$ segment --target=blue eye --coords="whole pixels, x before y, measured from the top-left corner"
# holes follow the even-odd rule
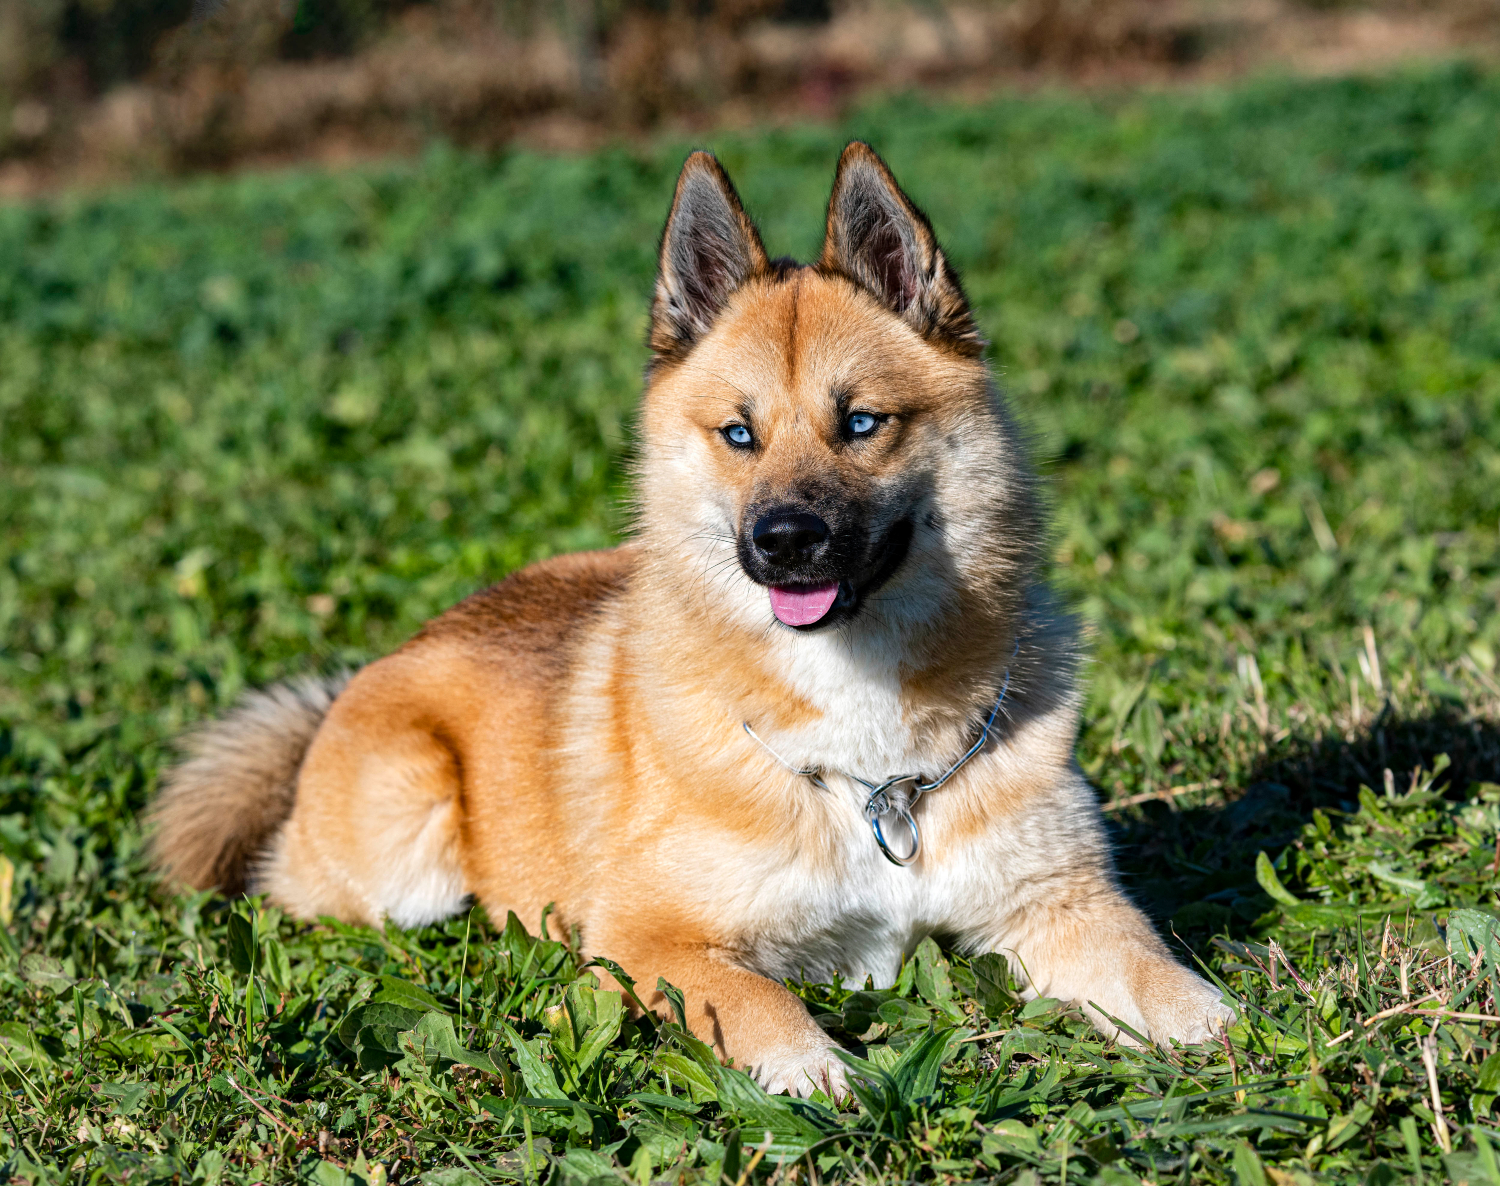
[[[869,413],[855,412],[849,416],[846,422],[848,432],[854,436],[864,436],[873,432],[879,423],[877,417]]]
[[[738,448],[749,448],[753,443],[753,438],[751,432],[746,426],[738,424],[732,424],[722,430],[727,441],[732,445]]]

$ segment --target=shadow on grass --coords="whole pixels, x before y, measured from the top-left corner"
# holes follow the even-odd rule
[[[1132,896],[1163,928],[1200,952],[1213,933],[1243,934],[1273,905],[1257,884],[1254,867],[1257,853],[1264,850],[1272,858],[1298,837],[1317,809],[1355,812],[1361,784],[1382,794],[1388,769],[1398,794],[1410,787],[1417,769],[1431,770],[1438,755],[1447,754],[1452,764],[1437,781],[1451,797],[1460,796],[1474,782],[1500,780],[1500,727],[1465,717],[1458,708],[1441,708],[1421,716],[1399,720],[1388,710],[1355,740],[1290,738],[1273,748],[1244,783],[1244,792],[1223,805],[1182,808],[1163,802],[1147,803],[1139,814],[1111,820],[1121,877]]]

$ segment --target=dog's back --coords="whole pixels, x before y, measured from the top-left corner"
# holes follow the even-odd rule
[[[193,887],[268,893],[302,917],[336,916],[378,925],[386,916],[406,926],[440,918],[458,908],[466,894],[460,863],[456,801],[461,782],[455,746],[498,718],[506,760],[523,770],[536,768],[582,632],[626,586],[635,555],[630,547],[563,556],[527,568],[461,602],[432,622],[400,650],[353,675],[301,679],[249,694],[233,711],[185,738],[186,759],[170,772],[149,816],[155,862],[171,880]],[[324,800],[289,826],[299,778],[346,790],[353,797]],[[361,774],[373,754],[379,769],[373,784]],[[530,917],[549,899],[515,903]],[[421,788],[412,802],[399,792]]]

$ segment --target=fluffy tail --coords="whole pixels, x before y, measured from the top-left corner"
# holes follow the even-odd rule
[[[183,741],[184,760],[170,771],[147,816],[153,863],[169,881],[200,889],[216,887],[227,893],[244,892],[255,863],[292,810],[298,771],[319,725],[349,677],[345,674],[332,677],[306,677],[246,695],[226,716],[189,734]]]

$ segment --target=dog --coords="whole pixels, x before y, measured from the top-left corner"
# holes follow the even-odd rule
[[[608,956],[644,988],[663,978],[683,991],[691,1030],[771,1092],[847,1091],[836,1046],[782,982],[790,976],[889,986],[918,942],[931,934],[960,952],[1003,952],[1026,994],[1072,1001],[1107,1035],[1197,1044],[1233,1017],[1216,990],[1177,961],[1117,883],[1099,806],[1073,755],[1080,711],[1076,631],[1043,582],[1044,522],[1025,442],[983,361],[983,342],[958,277],[924,217],[870,146],[854,141],[839,159],[818,262],[771,261],[724,168],[704,151],[686,159],[661,240],[639,431],[635,531],[620,547],[538,562],[458,604],[346,682],[307,680],[258,693],[192,738],[149,813],[156,863],[167,878],[190,886],[256,890],[294,917],[416,927],[457,913],[474,897],[496,919],[510,911],[535,928],[547,907],[587,955]]]

